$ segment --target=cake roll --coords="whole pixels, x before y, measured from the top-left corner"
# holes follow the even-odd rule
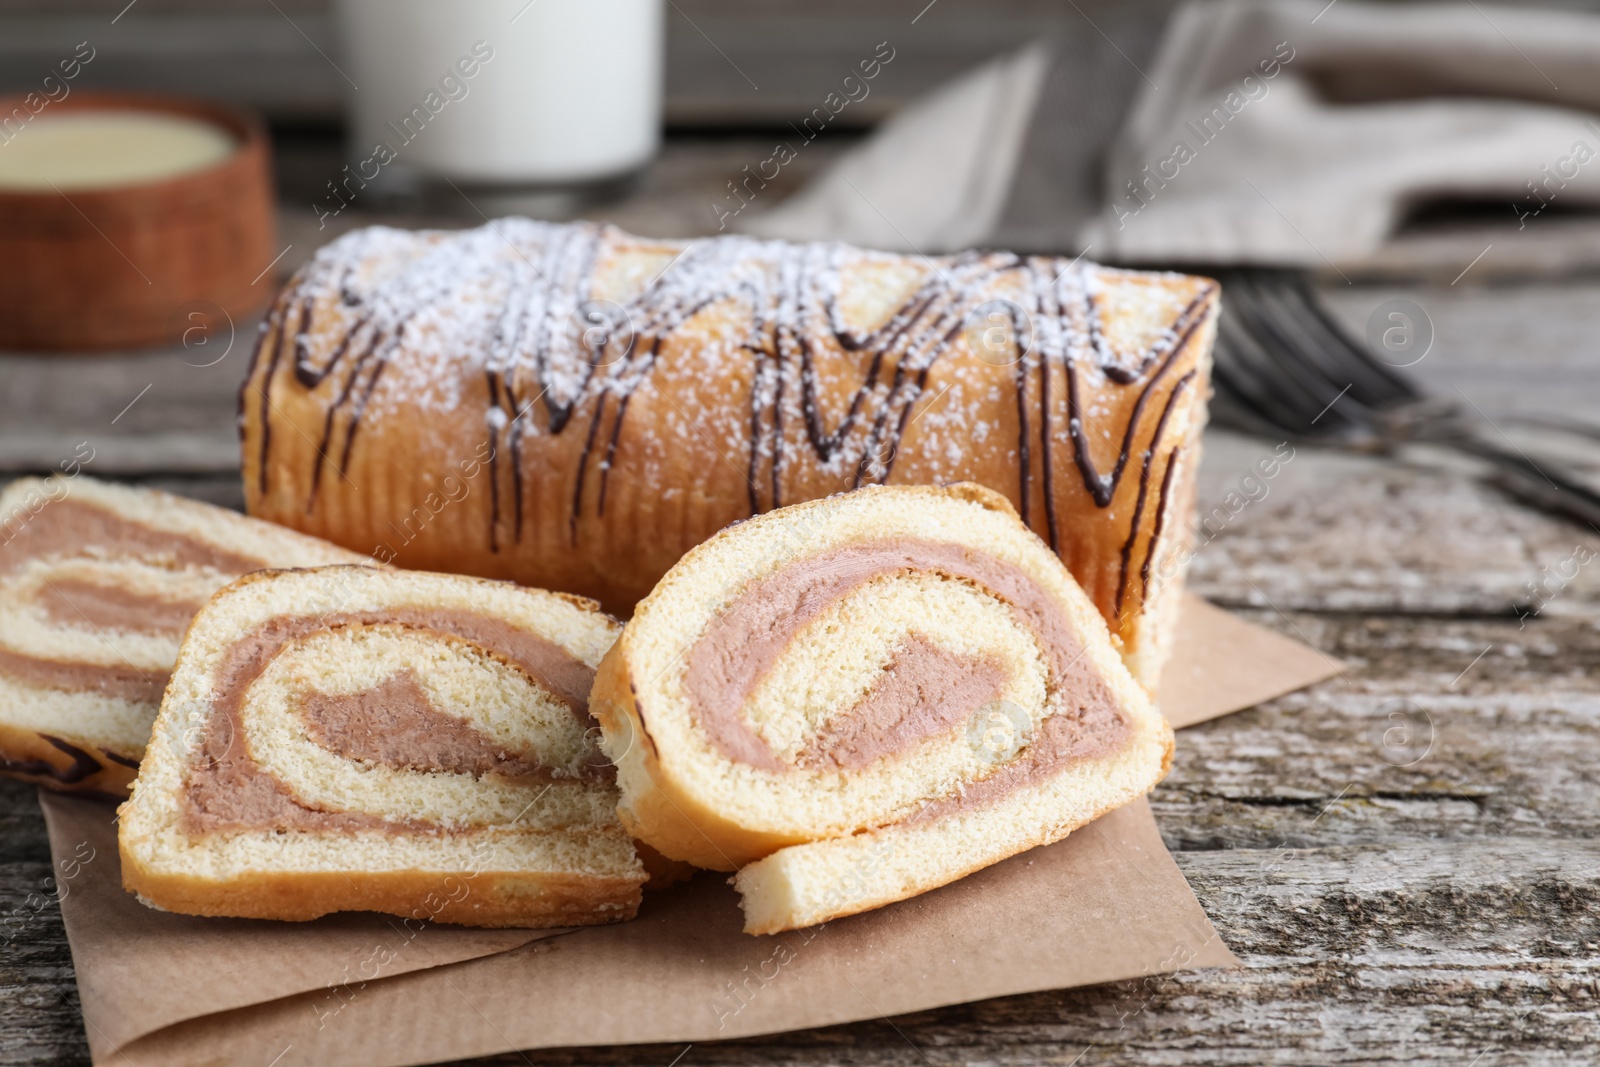
[[[152,907],[198,915],[304,920],[343,910],[377,911],[423,920],[483,926],[544,927],[612,922],[634,916],[647,873],[617,815],[614,770],[600,754],[587,700],[595,669],[619,628],[590,601],[476,578],[356,567],[251,574],[223,590],[198,614],[183,644],[132,797],[120,808],[119,839],[124,885]]]
[[[101,792],[121,797],[135,775],[182,636],[195,612],[215,591],[241,575],[263,568],[373,562],[357,553],[234,512],[152,490],[100,482],[80,476],[14,480],[0,495],[0,772],[61,790]]]
[[[602,748],[617,764],[623,825],[664,854],[702,867],[735,871],[748,933],[771,933],[818,923],[913,896],[1027,849],[1050,842],[1152,789],[1170,766],[1173,732],[1119,657],[1102,616],[1049,547],[1025,527],[1004,496],[974,485],[947,487],[881,487],[785,508],[729,528],[685,556],[640,605],[598,671],[590,705],[603,730]]]
[[[690,241],[643,240],[606,226],[507,219],[458,233],[368,228],[334,240],[293,276],[266,316],[241,398],[243,482],[249,513],[412,567],[466,572],[583,594],[623,616],[685,552],[733,521],[866,485],[978,482],[1002,494],[1070,569],[1108,623],[1135,675],[1153,687],[1175,622],[1205,414],[1219,287],[1203,277],[1113,269],[1059,257],[980,252],[933,258],[730,236]]]

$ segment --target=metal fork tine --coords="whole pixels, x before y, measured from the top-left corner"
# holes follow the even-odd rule
[[[1251,328],[1250,298],[1241,294],[1240,298],[1229,304],[1219,328],[1217,372],[1221,384],[1242,397],[1250,408],[1285,432],[1308,421],[1316,412],[1318,407],[1308,407],[1309,398],[1299,383],[1279,371]]]
[[[1257,285],[1264,327],[1278,342],[1274,349],[1275,357],[1286,366],[1319,376],[1323,385],[1331,387],[1335,393],[1351,386],[1344,346],[1324,329],[1321,322],[1305,313],[1305,305],[1293,287],[1278,279],[1271,279]]]
[[[1357,394],[1355,384],[1360,370],[1352,368],[1347,346],[1342,339],[1329,333],[1321,321],[1306,314],[1304,301],[1292,286],[1275,279],[1257,287],[1260,310],[1261,329],[1271,341],[1267,348],[1283,372],[1296,376],[1320,400],[1318,411],[1342,393],[1348,394],[1341,400],[1347,410],[1351,404],[1372,407],[1369,397]],[[1351,413],[1355,421],[1368,421],[1368,412]]]
[[[1229,374],[1226,367],[1220,361],[1212,369],[1217,388],[1209,406],[1211,420],[1218,425],[1267,438],[1280,438],[1288,436],[1288,431],[1239,399],[1234,384],[1228,380]]]
[[[1237,373],[1224,373],[1229,388],[1242,390],[1257,410],[1287,432],[1303,438],[1323,432],[1361,436],[1368,423],[1365,411],[1331,409],[1327,407],[1345,386],[1334,383],[1312,362],[1297,357],[1290,335],[1272,321],[1271,308],[1266,304],[1254,279],[1246,277],[1239,280],[1225,303],[1220,362],[1233,367]]]
[[[1555,431],[1600,442],[1600,425],[1561,416],[1529,415],[1514,413],[1504,413],[1491,416],[1498,423],[1520,425],[1546,431]]]
[[[1413,402],[1423,399],[1423,393],[1411,380],[1397,369],[1377,359],[1368,347],[1351,338],[1340,323],[1336,322],[1314,295],[1304,275],[1297,272],[1291,276],[1289,283],[1304,313],[1321,324],[1326,333],[1338,344],[1355,385],[1351,392],[1360,392],[1362,401],[1372,407],[1386,407],[1395,404]]]
[[[1592,525],[1600,521],[1600,494],[1554,464],[1541,467],[1526,456],[1484,438],[1456,405],[1430,397],[1397,369],[1386,365],[1346,332],[1316,300],[1305,280],[1293,272],[1244,269],[1216,272],[1224,287],[1224,309],[1215,350],[1213,415],[1218,423],[1256,434],[1327,440],[1351,448],[1386,448],[1409,439],[1450,447],[1487,461],[1504,489],[1538,506]],[[1511,415],[1510,420],[1593,438],[1600,429],[1580,420]]]

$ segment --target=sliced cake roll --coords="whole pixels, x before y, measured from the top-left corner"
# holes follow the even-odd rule
[[[870,484],[923,485],[975,481],[1008,496],[1025,521],[1057,552],[1104,616],[1134,674],[1153,689],[1171,644],[1189,551],[1220,288],[1207,278],[1099,266],[1078,258],[974,250],[942,258],[726,235],[683,242],[633,236],[611,226],[508,218],[463,231],[362,228],[327,244],[292,279],[267,313],[240,397],[244,490],[249,513],[383,556],[398,566],[469,573],[586,595],[625,615],[685,553],[733,521]]]
[[[736,870],[748,933],[771,933],[877,907],[942,885],[1023,850],[1052,841],[1150,790],[1170,764],[1173,733],[1114,649],[1105,621],[1060,561],[998,494],[972,485],[867,489],[769,513],[726,530],[686,556],[643,602],[598,671],[591,706],[603,729],[603,749],[617,762],[623,824],[666,855],[713,869]]]
[[[245,573],[268,567],[292,567],[373,561],[325,542],[223,509],[152,490],[108,484],[80,477],[14,480],[0,495],[0,771],[60,789],[123,794],[134,777],[183,634],[194,613],[219,588]]]
[[[125,886],[154,907],[191,914],[305,920],[339,910],[363,910],[481,926],[554,926],[610,922],[634,915],[647,874],[616,814],[614,771],[600,754],[586,703],[595,668],[619,629],[589,601],[493,581],[358,566],[252,574],[222,591],[198,614],[184,642],[131,799],[121,807],[119,838]]]

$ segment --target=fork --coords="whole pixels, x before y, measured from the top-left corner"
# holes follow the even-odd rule
[[[1216,423],[1250,433],[1369,453],[1389,453],[1407,442],[1446,446],[1488,462],[1500,487],[1527,503],[1573,518],[1600,531],[1600,494],[1549,462],[1537,463],[1514,445],[1505,448],[1488,437],[1488,418],[1453,401],[1428,394],[1413,381],[1350,337],[1317,301],[1302,271],[1260,268],[1237,268],[1211,272],[1223,284],[1224,302],[1215,355],[1212,415]],[[1519,416],[1506,420],[1600,440],[1600,427],[1568,419]]]

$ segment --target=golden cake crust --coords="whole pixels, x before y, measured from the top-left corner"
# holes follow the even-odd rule
[[[492,928],[561,927],[632,919],[642,897],[638,878],[601,879],[554,874],[482,872],[471,877],[470,892],[456,900],[453,886],[439,872],[395,871],[361,873],[359,885],[345,872],[307,872],[231,878],[223,896],[213,881],[152,868],[137,851],[119,842],[124,887],[150,906],[183,914],[306,922],[341,911],[374,911],[422,920]],[[609,917],[596,920],[596,899],[615,905]]]
[[[102,795],[121,800],[137,775],[138,755],[120,752],[82,738],[70,738],[0,723],[0,770],[7,775],[58,791]]]
[[[1218,298],[1215,282],[1190,276],[1117,270],[1059,258],[972,253],[933,259],[730,237],[684,243],[646,240],[587,224],[559,226],[512,219],[463,233],[362,230],[327,247],[282,292],[267,319],[241,399],[244,482],[250,512],[409,567],[461,571],[579,593],[624,616],[682,554],[734,520],[867,484],[981,483],[1002,494],[1061,556],[1111,626],[1140,681],[1152,686],[1164,655],[1188,537]]]

